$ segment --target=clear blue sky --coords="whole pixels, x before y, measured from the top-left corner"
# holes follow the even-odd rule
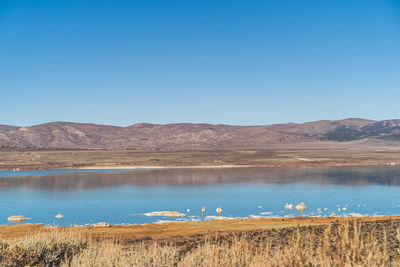
[[[200,122],[248,125],[361,117],[375,119],[400,118],[400,1],[345,0],[341,1],[284,0],[274,1],[167,1],[104,1],[100,0],[28,1],[0,0],[0,124],[30,125],[53,121],[91,122],[125,126],[144,121],[153,123]]]

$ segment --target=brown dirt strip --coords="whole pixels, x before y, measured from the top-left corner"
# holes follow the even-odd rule
[[[387,222],[400,221],[400,216],[378,216],[376,217],[361,217],[357,218],[349,217],[304,217],[282,218],[252,219],[239,219],[221,220],[201,222],[176,222],[160,223],[137,225],[115,225],[111,227],[52,227],[35,224],[5,225],[0,225],[0,239],[20,237],[40,232],[53,231],[77,231],[86,233],[90,236],[97,238],[115,238],[127,242],[133,242],[139,240],[153,239],[157,240],[178,237],[188,237],[198,235],[211,235],[217,232],[222,233],[232,233],[258,231],[273,229],[294,228],[299,227],[335,224],[347,222],[375,223],[385,221]]]

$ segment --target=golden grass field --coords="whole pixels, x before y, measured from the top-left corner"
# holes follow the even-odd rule
[[[68,229],[72,231],[83,232],[94,237],[104,237],[117,238],[128,242],[138,240],[145,238],[160,239],[174,237],[182,237],[206,234],[217,232],[236,232],[258,230],[275,229],[304,226],[327,225],[331,223],[343,223],[351,221],[364,222],[372,222],[386,220],[400,220],[400,216],[380,216],[376,217],[300,217],[278,218],[248,219],[233,219],[217,220],[198,222],[170,222],[147,224],[125,225],[115,225],[111,227],[83,227],[78,226],[74,227],[56,227],[60,230]],[[40,224],[14,224],[10,225],[0,225],[0,238],[10,238],[19,237],[40,232],[52,231],[55,227],[44,226]]]
[[[207,266],[398,266],[400,262],[400,216],[389,216],[388,217],[338,218],[284,218],[232,220],[190,223],[171,223],[125,226],[115,226],[103,228],[85,227],[71,227],[63,228],[34,225],[13,225],[0,227],[0,261],[3,266]]]

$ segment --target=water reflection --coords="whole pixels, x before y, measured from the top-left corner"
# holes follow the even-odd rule
[[[283,184],[303,182],[320,185],[341,185],[354,186],[381,185],[396,186],[400,185],[400,167],[303,167],[301,168],[292,167],[288,168],[237,168],[215,169],[167,169],[124,171],[109,172],[54,174],[46,176],[0,177],[0,190],[4,189],[17,187],[50,190],[75,190],[129,185],[138,187],[159,186],[204,186],[216,184],[251,183],[276,184]]]

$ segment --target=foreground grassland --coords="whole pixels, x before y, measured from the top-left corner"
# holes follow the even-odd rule
[[[171,223],[151,225],[115,226],[104,228],[81,227],[57,228],[34,225],[0,226],[0,261],[2,266],[59,266],[228,266],[398,266],[400,262],[400,216],[387,217],[343,218],[301,218],[279,219],[229,220],[214,222],[184,223]]]
[[[146,167],[150,166],[159,167],[211,166],[321,166],[386,165],[400,164],[400,150],[392,147],[380,147],[353,145],[337,143],[320,143],[314,144],[272,145],[270,149],[250,150],[227,149],[209,150],[200,149],[192,150],[72,150],[28,150],[0,149],[0,169],[12,169],[17,168],[26,169],[101,167],[111,168],[120,167]]]

